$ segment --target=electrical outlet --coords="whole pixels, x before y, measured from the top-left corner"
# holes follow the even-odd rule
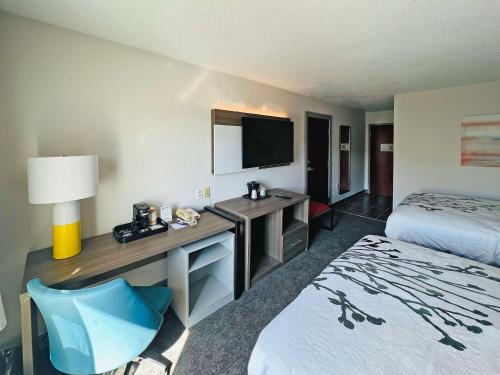
[[[203,197],[203,192],[201,188],[195,190],[195,199],[202,199]]]
[[[211,194],[211,188],[209,187],[204,187],[203,190],[203,197],[206,198],[210,198]]]

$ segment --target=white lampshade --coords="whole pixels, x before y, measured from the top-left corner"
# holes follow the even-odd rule
[[[79,156],[41,157],[28,159],[28,180],[29,202],[35,204],[44,204],[73,201],[90,197],[96,195],[98,183],[98,160],[97,155]]]

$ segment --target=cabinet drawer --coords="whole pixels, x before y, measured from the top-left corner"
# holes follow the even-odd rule
[[[285,262],[292,258],[301,252],[306,249],[307,244],[308,232],[308,228],[306,224],[304,227],[290,235],[283,235],[283,261]]]

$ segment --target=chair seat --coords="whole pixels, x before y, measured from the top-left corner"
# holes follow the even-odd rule
[[[30,297],[34,300],[42,315],[47,329],[50,351],[50,359],[55,368],[61,372],[74,375],[103,373],[121,367],[141,354],[152,342],[159,330],[163,321],[163,314],[171,298],[170,289],[158,287],[134,289],[124,278],[118,278],[102,284],[75,290],[62,290],[45,287],[39,279],[30,280],[26,286]]]
[[[328,205],[327,204],[315,201],[310,201],[309,206],[309,218],[313,218],[324,213],[328,212],[333,209]]]
[[[165,287],[151,286],[134,286],[135,290],[141,295],[152,308],[162,315],[164,314],[168,307],[171,301],[172,295],[170,289]]]

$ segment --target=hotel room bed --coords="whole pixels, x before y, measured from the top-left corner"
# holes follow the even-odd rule
[[[413,243],[438,250],[446,251],[485,263],[500,266],[500,201],[472,198],[423,192],[409,195],[394,211],[388,219],[385,232],[388,237]]]
[[[315,279],[261,333],[254,348],[248,365],[249,375],[332,374],[498,374],[500,370],[500,357],[497,352],[500,345],[500,269],[457,256],[378,236],[366,236],[332,263]]]

